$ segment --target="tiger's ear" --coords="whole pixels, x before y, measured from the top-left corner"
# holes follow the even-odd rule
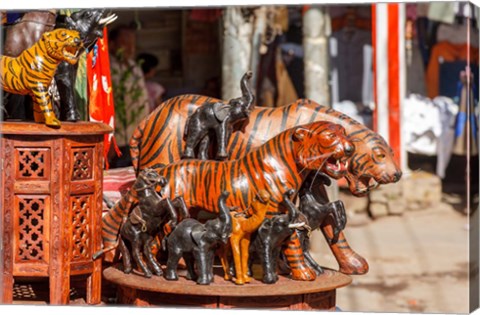
[[[293,135],[293,140],[296,141],[303,141],[305,137],[311,133],[312,132],[308,129],[301,127],[299,127],[295,129]]]
[[[47,39],[51,37],[51,33],[49,32],[44,32],[42,36],[43,38]]]

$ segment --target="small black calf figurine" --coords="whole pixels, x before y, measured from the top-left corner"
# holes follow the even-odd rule
[[[174,207],[170,199],[161,197],[156,190],[157,185],[164,187],[167,183],[165,179],[152,170],[148,170],[147,174],[144,172],[140,173],[135,185],[138,186],[138,182],[146,184],[142,187],[135,188],[139,198],[139,203],[130,213],[120,230],[119,247],[122,257],[125,273],[130,273],[132,270],[131,255],[137,265],[143,272],[145,277],[150,278],[152,275],[151,267],[156,275],[162,275],[161,267],[152,252],[152,243],[154,239],[163,228],[168,231],[174,228],[177,223],[177,215]],[[125,243],[127,239],[131,246],[131,254]],[[142,258],[142,253],[146,259],[147,265]]]
[[[343,202],[340,200],[323,204],[317,199],[311,189],[312,185],[311,180],[307,178],[299,192],[300,201],[299,206],[301,215],[306,222],[305,228],[298,230],[298,234],[306,262],[309,267],[316,271],[317,275],[323,273],[323,270],[313,258],[309,251],[310,246],[309,241],[310,232],[317,229],[326,224],[332,224],[334,237],[327,240],[331,243],[335,243],[337,241],[339,233],[345,228],[347,220]],[[323,174],[314,184],[314,185],[323,184],[330,185],[330,179]]]
[[[260,261],[263,268],[263,283],[272,284],[278,281],[277,268],[277,262],[279,258],[282,244],[294,231],[297,228],[302,227],[305,223],[295,223],[300,213],[290,199],[295,194],[295,190],[288,190],[284,195],[283,203],[287,209],[287,214],[276,215],[275,217],[265,219],[255,234],[252,235],[252,239],[249,250],[251,259],[249,260],[250,266],[253,260],[252,258],[257,257]]]
[[[228,158],[227,147],[230,136],[233,131],[233,125],[249,118],[250,113],[253,108],[254,96],[247,82],[252,76],[252,72],[248,71],[242,78],[241,83],[242,96],[238,98],[230,100],[228,104],[221,102],[207,102],[201,105],[188,119],[185,125],[184,139],[186,143],[182,158],[198,158],[204,160],[209,159],[209,147],[211,143],[210,138],[215,133],[217,146],[216,159],[221,160]],[[198,156],[195,155],[195,151],[198,146]]]
[[[196,220],[191,218],[186,219],[179,223],[178,225],[167,238],[168,256],[167,266],[165,276],[166,280],[179,280],[176,271],[179,260],[182,256],[186,263],[188,271],[187,279],[196,280],[197,284],[208,285],[213,281],[213,264],[216,247],[222,243],[226,245],[232,232],[232,222],[229,209],[225,203],[228,193],[222,193],[218,200],[220,207],[218,218],[210,220],[203,224]],[[195,271],[196,264],[197,274]]]

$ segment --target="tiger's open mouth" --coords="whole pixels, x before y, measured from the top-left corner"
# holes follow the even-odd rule
[[[379,185],[379,184],[373,177],[369,176],[360,176],[362,177],[356,179],[354,178],[350,178],[350,176],[346,176],[347,179],[349,183],[349,186],[350,190],[354,196],[361,197],[365,196],[372,190],[376,189]]]
[[[71,46],[67,46],[63,49],[63,53],[64,57],[68,60],[76,61],[78,57],[80,49],[80,45],[71,44],[73,45]],[[73,46],[74,45],[76,46]]]
[[[348,161],[346,158],[343,162],[341,159],[337,159],[333,155],[326,160],[324,168],[325,173],[331,177],[336,179],[340,179],[342,177],[347,173],[348,167]]]

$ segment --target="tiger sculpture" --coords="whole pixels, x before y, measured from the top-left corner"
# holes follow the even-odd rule
[[[349,159],[349,164],[346,178],[352,194],[359,197],[365,196],[380,184],[386,184],[396,182],[401,178],[402,173],[394,160],[393,152],[383,138],[362,124],[342,113],[307,99],[300,99],[290,104],[282,107],[271,108],[263,107],[255,107],[252,111],[248,122],[235,128],[230,140],[227,150],[231,159],[237,159],[251,151],[286,129],[299,125],[322,120],[329,121],[343,126],[347,134],[355,146],[355,151]],[[138,125],[130,140],[131,155],[134,168],[138,171],[147,167],[153,167],[158,168],[180,160],[183,148],[182,133],[187,118],[204,102],[217,102],[217,99],[199,95],[181,95],[170,99],[164,102]],[[368,264],[365,259],[350,248],[343,232],[339,233],[337,242],[331,243],[329,245],[339,265],[339,271],[346,274],[365,274],[368,270]],[[322,231],[328,240],[332,240],[334,235],[331,226],[323,226]],[[323,188],[325,202],[329,201]]]
[[[62,125],[55,115],[52,105],[52,100],[49,94],[49,88],[57,68],[61,61],[65,61],[71,64],[75,64],[78,59],[78,52],[82,46],[82,42],[78,31],[74,30],[61,29],[57,29],[52,31],[44,33],[39,41],[29,48],[23,51],[18,57],[0,56],[0,84],[4,91],[15,94],[27,95],[28,94],[32,97],[34,104],[34,118],[36,122],[42,122],[51,127],[58,128]]]
[[[225,203],[229,207],[237,207],[237,211],[248,211],[253,201],[259,192],[263,190],[267,191],[271,198],[268,211],[268,215],[273,215],[283,210],[284,193],[291,189],[298,191],[306,177],[313,172],[322,172],[334,178],[338,179],[344,176],[346,172],[345,159],[353,153],[354,147],[346,137],[344,128],[336,124],[321,121],[292,128],[281,133],[258,148],[248,153],[240,159],[224,161],[200,160],[185,160],[162,167],[155,168],[160,176],[167,179],[167,185],[161,189],[161,195],[171,199],[183,197],[191,216],[195,217],[198,210],[203,210],[218,213],[220,209],[217,200],[222,192],[230,193]],[[103,218],[104,222],[102,233],[104,240],[104,247],[109,247],[108,236],[117,233],[116,229],[112,229],[113,222],[121,222],[121,217],[127,215],[119,208],[106,214]],[[307,271],[303,270],[303,256],[288,255],[293,277],[298,278]],[[299,240],[295,235],[295,242],[288,246],[299,247]],[[309,275],[311,281],[317,276],[313,273]]]

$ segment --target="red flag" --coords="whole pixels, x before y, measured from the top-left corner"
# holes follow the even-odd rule
[[[96,43],[87,56],[87,71],[89,102],[89,121],[100,122],[107,124],[114,129],[115,128],[114,119],[115,118],[113,93],[111,84],[110,67],[108,45],[107,28],[104,28],[103,38],[99,38]],[[121,154],[116,144],[115,139],[112,133],[105,135],[104,143],[104,155],[106,163],[106,167],[108,170],[108,154],[112,143],[118,155]]]

